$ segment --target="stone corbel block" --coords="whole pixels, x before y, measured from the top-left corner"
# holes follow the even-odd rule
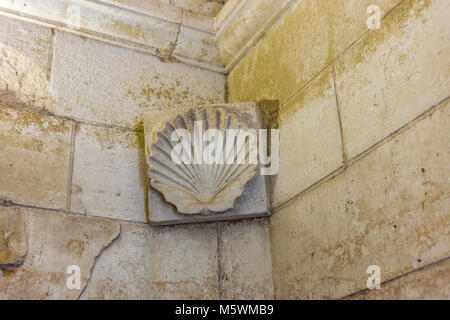
[[[150,184],[148,200],[149,218],[151,225],[161,225],[242,219],[268,216],[270,212],[267,181],[267,176],[261,175],[259,163],[233,161],[229,164],[215,162],[208,164],[196,157],[195,149],[196,145],[195,134],[201,131],[204,140],[206,130],[217,128],[224,136],[223,148],[217,146],[216,150],[222,150],[226,154],[227,129],[254,129],[258,136],[259,129],[265,129],[264,120],[256,103],[241,103],[239,104],[229,104],[161,109],[149,111],[144,115],[145,149]],[[183,146],[184,137],[180,137],[177,129],[182,129],[192,138],[183,150],[190,150],[191,161],[174,161],[172,152],[177,146]],[[238,139],[228,140],[233,141],[236,158],[243,146]],[[248,143],[244,148],[246,157],[250,154]],[[208,146],[207,141],[202,148]],[[201,122],[201,128],[197,127]],[[172,137],[178,137],[172,141]]]

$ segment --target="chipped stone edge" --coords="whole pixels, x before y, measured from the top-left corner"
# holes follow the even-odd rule
[[[118,227],[118,231],[116,235],[112,238],[110,242],[106,244],[101,248],[99,252],[94,258],[93,263],[89,271],[89,276],[84,286],[78,296],[76,300],[80,300],[83,299],[84,293],[85,293],[87,289],[91,279],[94,273],[94,271],[98,261],[101,257],[103,253],[104,252],[109,248],[119,239],[122,232],[122,225],[119,223],[117,223]]]

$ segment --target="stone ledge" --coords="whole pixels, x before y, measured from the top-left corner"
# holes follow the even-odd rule
[[[63,2],[55,0],[41,1],[25,1],[14,1],[0,2],[0,15],[7,16],[84,36],[116,45],[141,51],[166,59],[178,60],[174,53],[178,45],[178,40],[184,40],[183,36],[179,37],[181,29],[190,30],[189,34],[190,42],[196,46],[196,50],[184,50],[181,62],[217,72],[225,73],[224,68],[218,63],[217,51],[215,47],[211,48],[211,41],[204,41],[204,39],[213,38],[212,17],[194,13],[166,4],[139,3],[134,1],[92,0],[68,0]],[[198,59],[198,52],[208,52]]]
[[[248,51],[281,16],[293,4],[299,0],[268,0],[262,1],[256,0],[228,1],[215,18],[200,12],[195,12],[162,2],[143,2],[131,0],[68,0],[64,1],[52,0],[45,1],[29,0],[18,0],[0,3],[0,15],[11,17],[91,38],[115,45],[136,50],[154,55],[164,59],[169,59],[220,73],[227,73],[245,56]]]

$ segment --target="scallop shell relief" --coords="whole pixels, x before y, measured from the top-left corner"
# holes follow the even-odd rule
[[[231,130],[247,130],[248,128],[244,121],[223,107],[192,109],[185,114],[179,115],[174,119],[165,123],[163,130],[156,133],[155,142],[150,149],[150,155],[148,159],[149,169],[148,173],[152,187],[162,193],[166,201],[176,206],[178,212],[182,214],[195,214],[210,215],[225,211],[233,208],[236,198],[243,194],[245,185],[256,173],[257,163],[249,160],[251,146],[248,138],[243,140],[228,134]],[[206,150],[213,150],[209,159],[204,156]],[[247,159],[244,162],[237,159]]]

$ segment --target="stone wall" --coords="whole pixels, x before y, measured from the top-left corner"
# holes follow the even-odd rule
[[[183,225],[167,227],[152,227],[148,226],[146,167],[143,146],[142,113],[150,108],[225,102],[225,75],[161,59],[150,55],[0,15],[0,207],[0,298],[5,299],[110,299],[269,298],[273,297],[270,250],[267,219],[236,222]],[[66,285],[67,269],[71,264],[81,267],[81,290],[69,290]],[[188,5],[194,1],[175,1],[181,5]]]
[[[450,214],[449,173],[450,151],[449,130],[450,124],[449,85],[450,30],[448,26],[450,3],[446,0],[306,0],[296,1],[281,19],[273,26],[229,75],[229,102],[258,101],[273,125],[280,128],[280,171],[272,181],[272,198],[273,214],[270,220],[270,233],[275,297],[279,299],[374,298],[449,298]],[[371,265],[379,265],[381,272],[381,290],[366,290],[367,268]],[[381,29],[367,30],[368,5],[378,5],[382,12]]]

